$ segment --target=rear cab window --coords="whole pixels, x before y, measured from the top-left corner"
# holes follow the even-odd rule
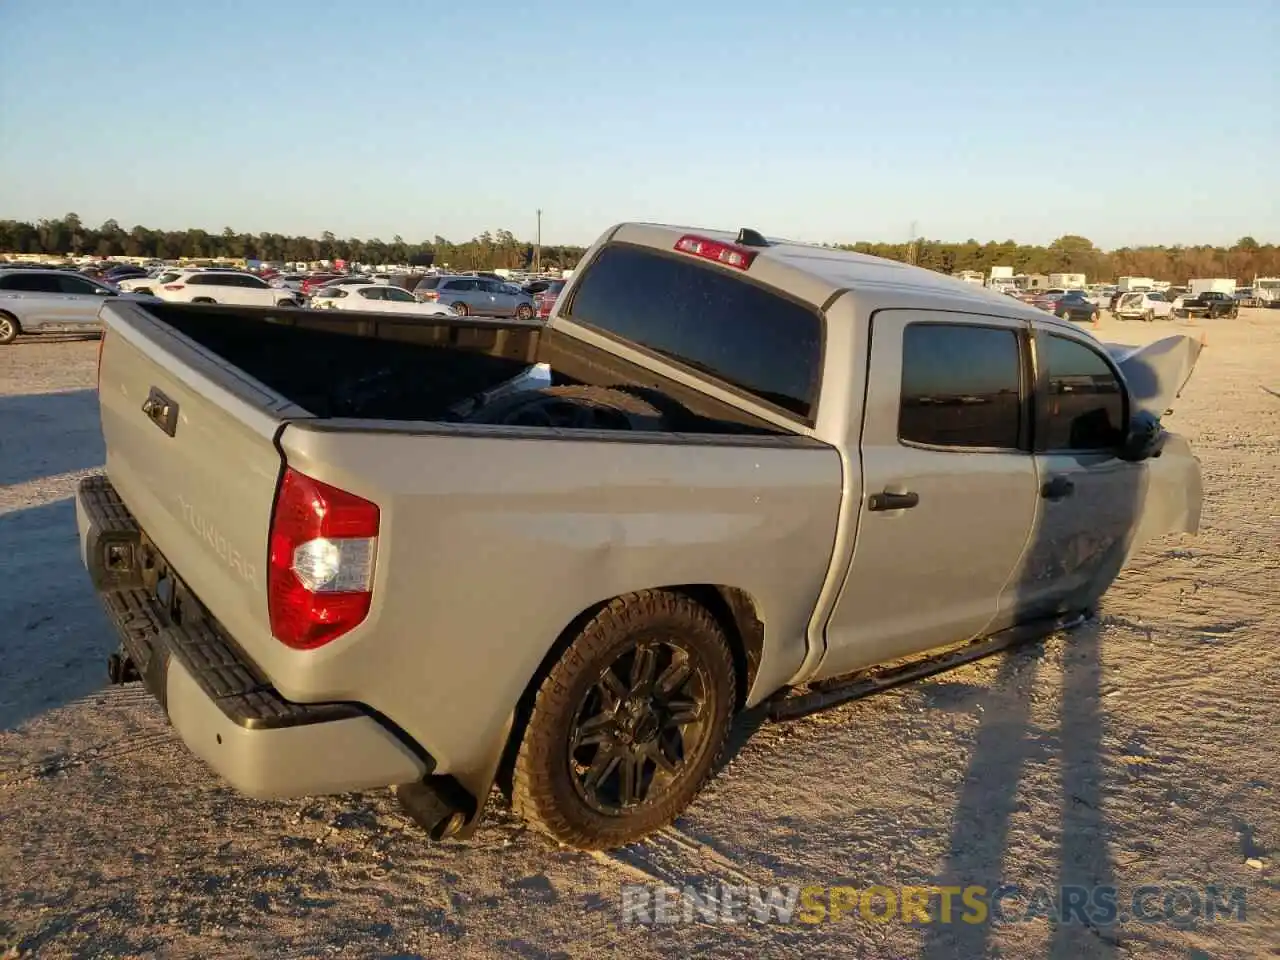
[[[823,321],[816,309],[719,267],[699,263],[677,254],[617,243],[601,250],[579,281],[566,314],[569,320],[715,378],[727,387],[810,423],[815,415],[822,356]]]

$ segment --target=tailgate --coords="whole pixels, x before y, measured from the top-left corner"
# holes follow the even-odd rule
[[[123,501],[178,575],[252,658],[270,639],[266,586],[269,524],[282,461],[274,440],[286,417],[306,414],[133,304],[110,304],[101,312],[105,327],[99,374],[99,392],[107,474]]]

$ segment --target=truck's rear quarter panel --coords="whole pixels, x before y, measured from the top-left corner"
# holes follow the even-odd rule
[[[305,425],[287,428],[281,442],[290,466],[378,503],[382,511],[373,608],[368,621],[286,673],[269,669],[285,696],[301,700],[360,699],[384,712],[429,750],[445,772],[477,774],[501,745],[512,710],[554,640],[577,615],[599,601],[635,590],[666,585],[704,583],[738,587],[751,595],[771,637],[759,674],[782,683],[797,669],[805,654],[805,628],[827,571],[841,492],[841,466],[834,449],[800,438],[744,444],[647,439],[517,438],[497,427],[489,437],[442,430],[418,435],[334,431]]]

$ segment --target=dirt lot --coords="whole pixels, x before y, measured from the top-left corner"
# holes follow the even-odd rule
[[[26,955],[561,957],[688,956],[705,949],[738,956],[957,957],[1280,957],[1280,802],[1276,759],[1280,724],[1280,312],[1244,311],[1238,320],[1180,324],[1105,323],[1102,337],[1131,343],[1177,330],[1208,330],[1208,347],[1169,425],[1192,438],[1204,463],[1206,501],[1201,536],[1156,542],[1120,577],[1095,621],[1065,636],[805,720],[762,727],[682,821],[647,843],[607,857],[557,850],[499,809],[467,845],[426,843],[384,794],[267,803],[242,799],[221,786],[171,733],[160,710],[137,686],[103,689],[103,659],[115,645],[79,565],[71,495],[77,477],[102,461],[94,397],[95,342],[20,343],[0,350],[0,957],[9,945]],[[697,885],[714,879],[731,883],[1016,885],[1021,888],[1104,884],[1127,893],[1144,884],[1242,886],[1248,918],[1087,926],[1047,921],[910,925],[853,919],[818,926],[694,923],[655,929],[619,926],[619,885],[646,881]]]

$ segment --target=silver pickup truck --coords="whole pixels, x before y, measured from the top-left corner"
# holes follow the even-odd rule
[[[546,323],[113,302],[106,304],[98,383],[107,466],[77,492],[83,560],[123,642],[109,664],[113,681],[143,680],[190,749],[246,795],[284,797],[391,787],[431,836],[469,835],[496,784],[520,814],[562,843],[590,849],[623,845],[675,819],[717,767],[734,715],[780,693],[1010,629],[1048,630],[1096,604],[1132,550],[1149,537],[1198,528],[1202,492],[1198,460],[1159,421],[1192,372],[1200,344],[1174,336],[1141,350],[1104,345],[1079,328],[1006,297],[893,261],[740,234],[626,223],[609,230],[586,254]]]

